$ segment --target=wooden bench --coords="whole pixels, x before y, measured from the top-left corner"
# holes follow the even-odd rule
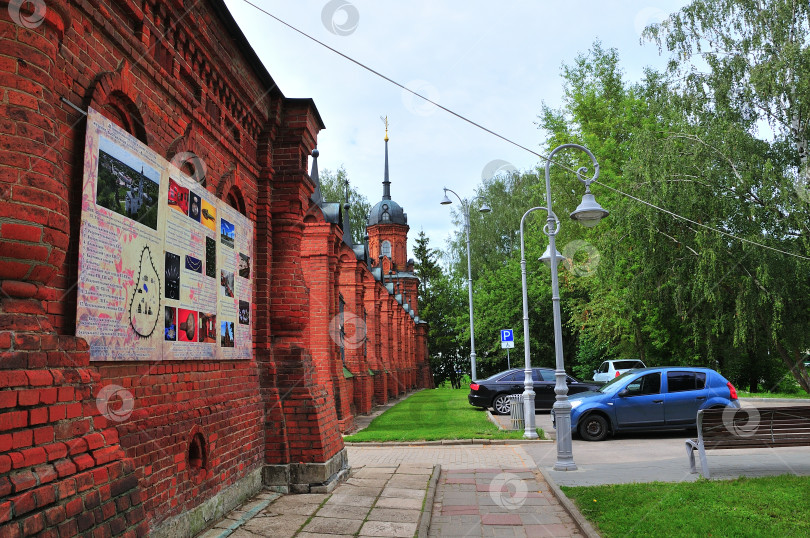
[[[703,476],[709,479],[710,475],[705,450],[810,446],[810,406],[794,406],[792,407],[753,407],[698,410],[697,421],[698,438],[685,441],[692,474],[696,472],[694,451],[698,450]]]

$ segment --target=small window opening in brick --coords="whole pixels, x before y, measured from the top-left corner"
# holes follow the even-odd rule
[[[212,96],[209,96],[206,102],[206,111],[210,117],[212,122],[218,124],[220,121],[220,111],[218,105],[214,101]]]
[[[183,71],[183,80],[191,95],[197,102],[201,101],[202,95],[202,90],[200,86],[189,73]]]
[[[241,145],[241,134],[238,126],[236,125],[232,125],[231,127],[231,131],[234,141],[238,147]]]
[[[188,455],[188,465],[191,470],[196,471],[206,468],[207,461],[205,445],[205,441],[201,433],[197,432],[193,437],[189,444]]]
[[[168,73],[172,73],[173,67],[173,61],[172,52],[163,42],[157,43],[153,49],[154,56],[159,65],[165,69]]]

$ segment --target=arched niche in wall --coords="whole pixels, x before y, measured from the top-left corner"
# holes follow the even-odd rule
[[[246,216],[246,210],[244,198],[240,190],[237,186],[232,186],[229,190],[225,197],[223,199],[226,203],[238,211],[242,214]]]
[[[128,61],[123,60],[116,71],[103,73],[98,76],[90,91],[90,106],[100,112],[120,127],[134,136],[145,145],[149,145],[146,122],[137,103],[138,99]]]
[[[244,196],[241,185],[240,168],[237,162],[230,167],[230,168],[222,177],[218,183],[216,189],[217,196],[246,216],[252,212],[253,207],[248,207],[248,202]]]

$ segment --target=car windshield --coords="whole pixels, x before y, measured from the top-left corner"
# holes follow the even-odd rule
[[[616,391],[619,387],[621,382],[629,376],[634,374],[634,372],[628,371],[621,375],[612,379],[597,390],[600,392],[605,393],[611,393]]]

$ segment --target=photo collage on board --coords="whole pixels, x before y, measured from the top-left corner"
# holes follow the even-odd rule
[[[226,206],[220,210],[220,251],[219,260],[220,276],[219,297],[220,329],[220,346],[224,355],[234,358],[242,357],[245,349],[251,340],[250,325],[250,302],[252,294],[251,273],[251,262],[252,230],[246,225],[249,221],[234,209]]]
[[[215,344],[218,335],[216,293],[216,228],[217,212],[212,195],[196,182],[180,174],[174,173],[169,175],[167,205],[170,210],[167,216],[165,264],[166,271],[165,306],[165,341],[177,343],[171,346],[173,358],[212,358],[217,354],[214,346],[201,346],[193,344]]]

